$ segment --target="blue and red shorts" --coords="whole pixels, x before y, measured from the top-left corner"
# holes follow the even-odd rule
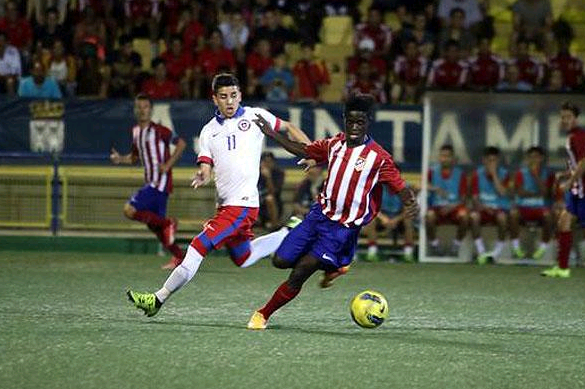
[[[276,255],[292,265],[305,255],[309,253],[320,260],[323,270],[335,270],[348,265],[352,262],[357,247],[357,243],[360,227],[349,228],[335,221],[331,220],[322,213],[320,204],[315,203],[303,221],[288,234],[276,251]]]
[[[162,192],[153,187],[149,184],[147,184],[133,194],[128,203],[133,206],[138,211],[149,211],[154,213],[161,217],[165,217],[166,213],[168,194],[167,192]]]
[[[581,227],[585,227],[585,198],[581,198],[577,195],[575,195],[570,192],[566,192],[565,198],[566,206],[567,211],[576,216],[578,222]]]
[[[250,256],[250,241],[254,235],[252,229],[255,222],[258,216],[258,208],[254,208],[235,206],[223,206],[218,208],[214,217],[206,222],[204,226],[203,231],[193,238],[191,245],[203,256],[213,249],[217,249],[226,246],[233,262],[239,266]]]

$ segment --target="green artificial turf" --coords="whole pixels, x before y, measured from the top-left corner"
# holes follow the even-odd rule
[[[158,268],[165,259],[151,255],[0,251],[0,388],[249,388],[585,388],[585,271],[574,268],[572,279],[542,279],[536,267],[449,265],[414,265],[379,263],[358,263],[329,290],[319,290],[316,277],[311,278],[300,295],[271,318],[268,330],[256,332],[244,329],[250,314],[270,297],[289,272],[272,268],[267,260],[249,269],[238,269],[223,255],[209,257],[192,282],[170,299],[155,318],[146,318],[125,299],[126,286],[141,291],[156,290],[168,274]],[[391,319],[375,330],[360,329],[351,321],[347,306],[352,296],[365,289],[379,290],[388,298]]]

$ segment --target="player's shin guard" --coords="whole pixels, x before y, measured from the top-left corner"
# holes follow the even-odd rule
[[[286,304],[297,296],[301,289],[294,289],[289,286],[286,280],[274,293],[270,300],[266,303],[267,304],[258,311],[267,319],[278,309]]]

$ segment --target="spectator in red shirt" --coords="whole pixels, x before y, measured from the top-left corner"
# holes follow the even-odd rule
[[[180,35],[173,35],[171,38],[170,48],[160,56],[165,61],[167,75],[170,80],[177,82],[181,85],[181,88],[188,88],[193,76],[192,66],[194,62],[190,52],[183,49],[182,39]]]
[[[384,87],[382,83],[373,79],[376,77],[372,77],[374,71],[368,62],[362,62],[359,67],[357,73],[353,79],[348,82],[344,91],[343,99],[345,101],[351,96],[355,94],[370,94],[375,98],[377,103],[386,103],[387,101],[386,92],[384,91]]]
[[[224,47],[221,33],[218,29],[211,31],[207,43],[207,47],[200,52],[195,63],[194,72],[194,81],[193,94],[195,98],[200,98],[207,97],[211,92],[211,82],[215,74],[222,72],[236,73],[236,63],[235,58],[232,52]]]
[[[29,56],[31,51],[33,40],[33,33],[31,25],[26,18],[20,16],[17,2],[13,0],[8,0],[5,5],[5,16],[0,21],[0,29],[6,32],[9,43],[19,50],[23,59],[27,59]]]
[[[374,52],[376,55],[385,56],[389,54],[392,38],[392,34],[390,29],[387,25],[383,24],[381,11],[376,8],[370,8],[368,11],[367,22],[358,24],[355,28],[354,39],[354,44],[356,48],[361,40],[367,37],[373,40],[375,44],[375,48]]]
[[[387,62],[381,57],[374,55],[375,44],[373,40],[369,38],[364,38],[358,45],[358,51],[356,55],[348,59],[347,72],[349,76],[356,74],[360,63],[364,61],[369,62],[372,68],[375,69],[378,80],[383,83],[386,81],[387,69]]]
[[[309,101],[315,103],[321,102],[321,86],[330,83],[329,74],[324,61],[316,61],[313,59],[314,55],[312,44],[306,42],[301,45],[301,59],[296,62],[293,68],[293,72],[295,80],[295,99],[299,101]]]
[[[444,56],[434,61],[428,75],[427,86],[444,89],[462,88],[467,76],[467,66],[465,62],[460,60],[460,47],[458,41],[450,40],[446,45]]]
[[[477,56],[473,57],[468,60],[469,66],[469,77],[468,82],[472,89],[479,90],[488,90],[494,88],[503,79],[504,73],[504,69],[503,62],[500,57],[492,53],[490,49],[491,41],[489,38],[484,37],[479,40],[479,44]]]
[[[556,56],[549,59],[548,65],[549,71],[557,69],[560,70],[563,76],[563,86],[571,90],[575,90],[581,87],[583,80],[583,63],[579,58],[572,56],[569,50],[569,42],[563,40],[559,42],[559,50]]]
[[[152,62],[152,67],[154,71],[154,76],[145,81],[142,85],[141,93],[147,95],[151,100],[168,99],[177,99],[181,97],[181,91],[177,82],[167,78],[166,66],[163,59],[159,58],[155,58]]]
[[[517,42],[516,56],[510,60],[510,63],[515,64],[518,68],[520,81],[526,82],[534,87],[540,86],[541,85],[544,73],[544,68],[542,63],[537,59],[529,55],[529,41],[522,39]]]
[[[184,8],[181,13],[180,18],[176,26],[175,33],[180,34],[183,38],[183,43],[185,50],[191,53],[202,50],[204,48],[205,34],[205,30],[203,25],[200,21],[201,5],[194,1],[189,8]]]
[[[271,49],[270,42],[266,39],[260,39],[255,42],[254,49],[246,58],[247,86],[246,92],[247,90],[248,97],[251,97],[260,99],[264,98],[264,92],[259,81],[260,77],[274,64],[274,60],[271,54]]]
[[[391,101],[395,103],[399,102],[416,103],[425,80],[427,68],[427,62],[426,58],[419,54],[417,41],[410,40],[405,43],[404,56],[399,56],[394,63],[394,83],[391,94]]]

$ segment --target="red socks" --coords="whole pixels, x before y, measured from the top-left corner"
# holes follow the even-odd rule
[[[286,304],[297,296],[301,289],[294,289],[290,287],[286,281],[280,285],[271,298],[264,307],[259,310],[266,320],[278,309]]]
[[[156,227],[161,229],[165,227],[169,222],[166,218],[158,216],[158,215],[150,211],[146,211],[136,211],[134,215],[133,219],[141,222],[146,224],[150,226]]]
[[[572,234],[571,230],[566,232],[558,232],[558,255],[557,259],[559,268],[563,269],[567,269],[569,266],[569,256],[572,245]]]

